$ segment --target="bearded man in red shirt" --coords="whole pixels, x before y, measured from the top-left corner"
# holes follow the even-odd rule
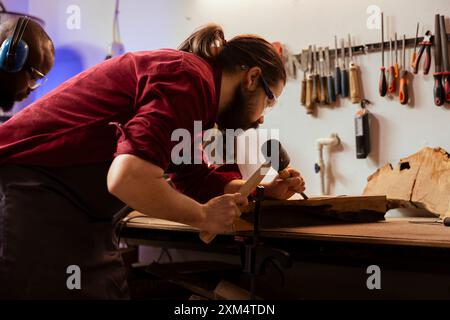
[[[74,77],[19,113],[0,127],[0,242],[0,296],[10,298],[116,299],[128,298],[126,277],[121,258],[112,240],[113,217],[125,204],[146,215],[187,224],[214,234],[228,231],[239,212],[238,207],[248,202],[237,192],[244,182],[236,165],[210,166],[206,163],[174,165],[170,157],[176,142],[170,138],[175,130],[184,129],[193,134],[195,122],[201,122],[205,131],[216,124],[222,129],[250,129],[262,124],[264,109],[272,107],[284,88],[286,76],[281,58],[271,44],[258,36],[248,35],[238,36],[227,42],[220,26],[209,25],[192,34],[176,51],[168,49],[130,53],[104,62]],[[297,171],[291,169],[292,178],[267,184],[266,195],[273,198],[286,199],[295,193],[304,191],[304,182]],[[66,286],[66,268],[71,265],[78,265],[82,272],[81,290],[68,290]],[[164,177],[168,173],[176,188],[171,187]]]

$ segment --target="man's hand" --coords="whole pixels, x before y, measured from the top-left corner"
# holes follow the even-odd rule
[[[264,195],[270,198],[280,200],[286,200],[292,197],[294,194],[304,192],[305,190],[305,182],[299,171],[292,168],[286,168],[290,174],[290,178],[283,180],[278,176],[270,183],[265,185]]]
[[[208,233],[216,234],[230,232],[235,219],[241,215],[240,207],[248,205],[248,199],[237,193],[235,194],[226,194],[222,196],[214,198],[204,205],[203,206],[203,222],[200,227],[201,231],[210,232]]]

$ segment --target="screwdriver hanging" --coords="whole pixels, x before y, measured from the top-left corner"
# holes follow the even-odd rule
[[[382,11],[381,16],[381,43],[382,55],[381,53],[382,59],[382,63],[380,76],[379,83],[379,93],[381,97],[385,96],[387,92],[387,86],[385,70],[386,70],[385,66],[384,53],[384,14]]]
[[[398,55],[398,44],[397,33],[395,33],[395,62],[394,69],[395,79],[398,79],[399,77],[399,72]]]
[[[314,44],[313,49],[313,66],[314,70],[312,78],[313,78],[313,90],[312,99],[313,103],[315,103],[319,102],[320,92],[320,77],[318,73],[318,63],[316,47]]]
[[[306,106],[306,80],[307,76],[308,60],[308,50],[302,50],[302,52],[300,58],[300,63],[301,69],[303,72],[303,78],[301,82],[301,104],[302,106]]]
[[[317,97],[316,102],[319,103],[320,103],[321,97],[322,92],[321,94],[322,89],[321,84],[320,65],[320,54],[316,49],[314,46],[315,51],[316,63],[317,67],[315,79],[316,83],[317,93]]]
[[[327,69],[327,76],[328,84],[327,82],[328,94],[328,104],[332,104],[336,102],[335,83],[334,79],[331,72],[332,67],[331,64],[329,51],[329,47],[325,47],[325,57]]]
[[[342,97],[348,97],[349,95],[349,85],[348,72],[346,64],[345,47],[345,39],[341,39],[341,47],[342,53],[341,51],[342,59],[341,79],[341,93]]]
[[[320,75],[320,88],[321,86],[320,95],[320,103],[323,105],[327,103],[327,96],[328,92],[327,85],[327,78],[325,72],[325,65],[324,52],[323,48],[319,48],[319,55]]]
[[[413,53],[411,57],[411,69],[413,73],[414,71],[414,64],[417,58],[417,48],[418,40],[419,26],[419,22],[417,22],[416,33],[414,46],[414,50]]]
[[[342,93],[341,88],[341,71],[339,61],[338,49],[338,45],[337,36],[335,36],[335,78],[334,76],[335,84],[335,92],[336,96],[340,95]]]
[[[306,82],[306,110],[307,114],[312,114],[314,105],[313,98],[313,79],[312,75],[313,69],[312,65],[313,61],[313,57],[312,46],[309,46],[308,53],[308,72]]]
[[[392,42],[392,38],[390,38],[389,46],[390,50],[389,55],[390,56],[389,65],[390,65],[388,73],[388,93],[393,94],[395,94],[396,90],[395,71],[394,63],[393,58]]]
[[[360,91],[361,85],[359,77],[359,69],[353,59],[353,54],[351,38],[350,34],[348,35],[349,55],[350,59],[349,66],[349,74],[350,94],[351,102],[354,104],[359,103],[361,100],[361,96]]]
[[[402,61],[400,77],[399,99],[402,105],[406,105],[409,101],[409,93],[408,84],[409,86],[408,79],[409,75],[406,64],[406,37],[407,36],[403,35],[402,48]]]

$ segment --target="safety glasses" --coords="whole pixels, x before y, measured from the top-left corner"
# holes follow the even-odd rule
[[[278,101],[278,97],[273,93],[264,77],[262,75],[260,76],[262,87],[266,95],[267,99],[262,116],[266,116],[273,108],[277,103]],[[241,69],[243,70],[247,70],[250,68],[247,66],[242,64]]]
[[[278,99],[275,95],[271,90],[267,82],[263,76],[261,76],[261,81],[264,92],[265,91],[267,98],[267,102],[265,107],[265,111],[272,108],[277,104],[278,100]]]
[[[48,78],[41,72],[37,69],[33,67],[29,67],[27,70],[33,82],[33,83],[30,87],[31,90],[35,90],[40,87],[44,85],[47,82]]]

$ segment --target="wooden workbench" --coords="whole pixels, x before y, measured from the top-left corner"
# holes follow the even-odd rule
[[[324,299],[346,299],[390,299],[405,298],[448,299],[450,295],[450,287],[446,287],[450,280],[450,227],[431,223],[434,218],[388,218],[384,221],[369,223],[311,223],[293,228],[263,228],[260,239],[266,247],[281,249],[289,253],[294,263],[293,269],[285,269],[286,286],[280,286],[278,277],[272,278],[270,273],[259,280],[263,285],[261,289],[264,293],[260,295],[271,299]],[[243,255],[243,244],[237,236],[249,236],[253,233],[246,231],[219,235],[212,243],[206,245],[199,238],[197,230],[189,226],[162,220],[145,217],[132,218],[123,229],[122,238],[130,245],[144,245],[193,251],[214,255],[216,261],[217,253],[238,258]],[[366,268],[371,265],[381,266],[383,273],[383,290],[376,292],[368,291],[364,284],[367,279]],[[417,224],[410,221],[430,222],[430,224]]]
[[[392,218],[384,221],[369,223],[341,223],[337,222],[333,224],[311,225],[293,228],[280,228],[262,229],[261,236],[268,238],[280,238],[327,241],[335,241],[342,242],[408,246],[423,247],[450,248],[450,228],[442,225],[433,223],[436,219],[430,218]],[[135,217],[128,222],[125,229],[130,230],[146,230],[150,234],[155,231],[163,231],[174,235],[182,233],[197,234],[198,230],[190,226],[163,220],[146,217]],[[223,234],[223,236],[231,236],[235,235],[242,236],[250,235],[250,232],[243,232]]]

